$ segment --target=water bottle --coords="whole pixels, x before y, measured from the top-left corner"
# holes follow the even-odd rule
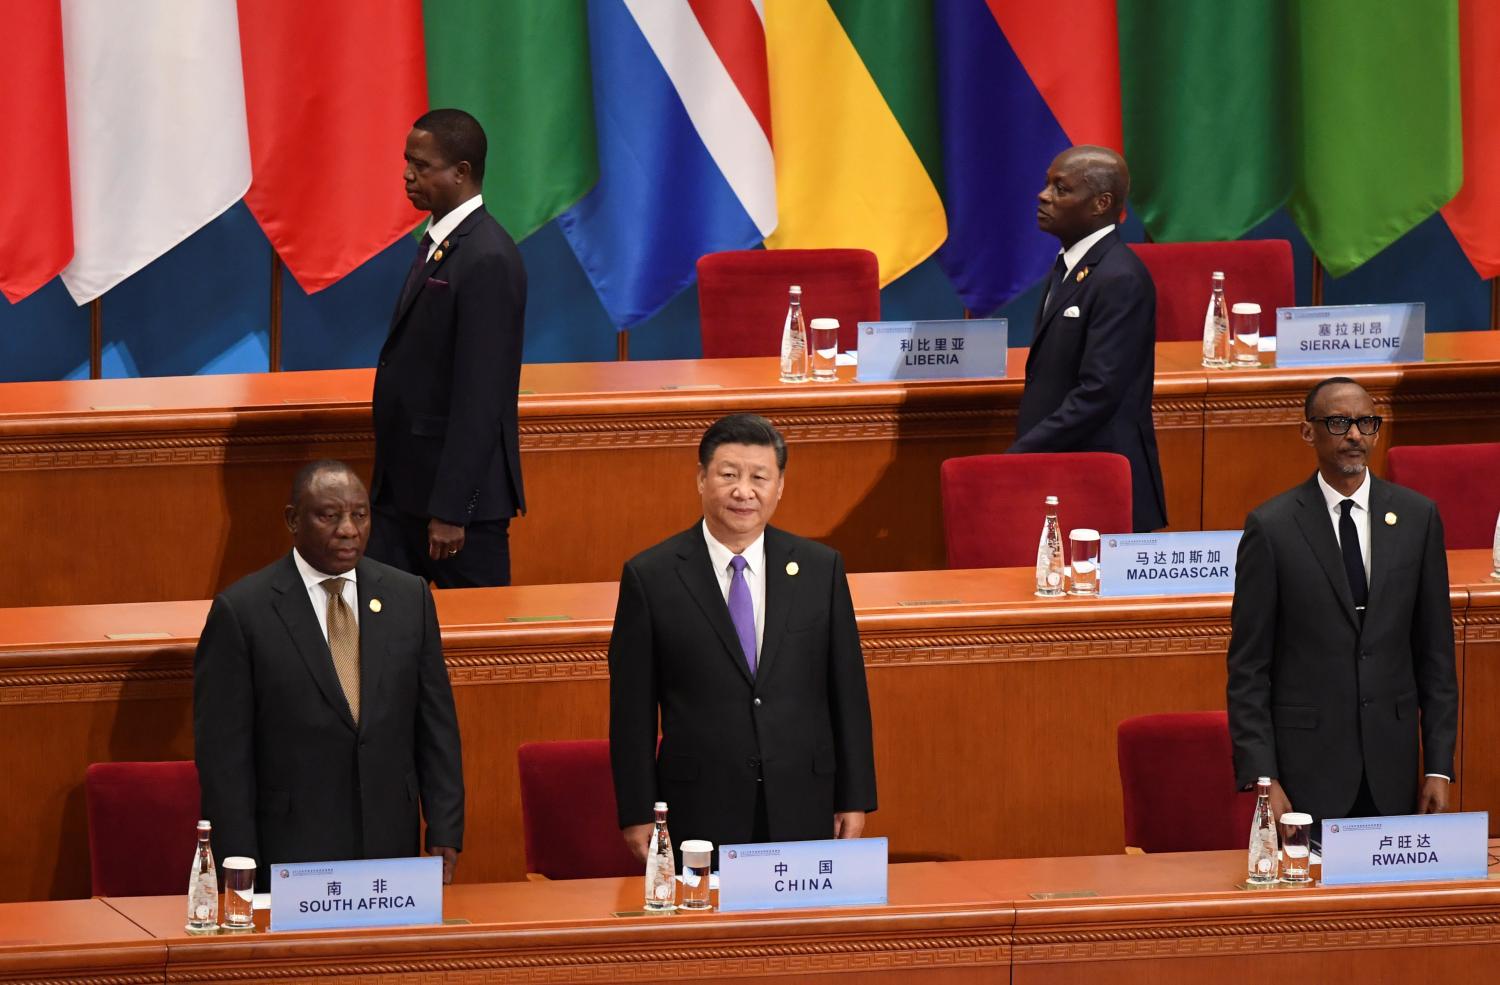
[[[1495,579],[1500,579],[1500,515],[1497,515],[1496,527],[1493,541],[1492,552],[1492,569],[1491,577]]]
[[[1232,359],[1229,315],[1225,297],[1225,280],[1223,272],[1214,272],[1212,276],[1212,291],[1204,321],[1202,366],[1210,368],[1223,368],[1232,365]]]
[[[780,381],[786,383],[806,382],[808,378],[808,335],[801,305],[801,287],[793,284],[790,288],[789,305],[784,325],[780,357]]]
[[[655,821],[646,859],[644,910],[660,912],[676,910],[676,875],[673,849],[667,826],[667,804],[663,802],[654,802]]]
[[[1043,597],[1056,597],[1064,594],[1063,577],[1064,562],[1062,541],[1057,513],[1059,501],[1057,496],[1049,495],[1045,500],[1046,514],[1039,541],[1036,570],[1036,595]]]
[[[1250,832],[1246,882],[1253,885],[1269,885],[1278,882],[1277,835],[1274,820],[1271,815],[1270,797],[1271,781],[1270,777],[1259,777],[1256,786],[1257,798]]]
[[[186,931],[191,934],[208,934],[217,932],[218,922],[218,887],[216,869],[210,842],[211,826],[209,820],[200,820],[197,825],[197,842],[189,881]]]

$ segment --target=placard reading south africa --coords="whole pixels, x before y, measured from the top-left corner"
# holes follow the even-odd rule
[[[907,380],[974,378],[1002,378],[1006,375],[1008,336],[1008,319],[998,318],[918,321],[858,322],[857,380],[864,382]]]
[[[1420,362],[1424,359],[1425,336],[1425,302],[1392,304],[1278,308],[1276,315],[1276,366],[1281,367]]]
[[[887,903],[888,839],[874,838],[735,845],[721,845],[719,863],[719,909],[723,911],[757,910],[880,904]]]
[[[1106,534],[1100,538],[1100,595],[1108,597],[1234,593],[1236,551],[1243,531],[1192,531],[1140,534]]]
[[[404,925],[438,924],[442,922],[442,858],[434,856],[391,859],[282,864],[270,865],[271,906],[270,929],[274,931]]]

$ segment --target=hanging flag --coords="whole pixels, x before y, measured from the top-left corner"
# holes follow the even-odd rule
[[[427,109],[421,0],[239,0],[240,35],[253,179],[245,202],[291,274],[308,294],[329,286],[389,246],[423,218],[404,195],[401,156],[412,122]]]
[[[1500,57],[1500,5],[1488,0],[1461,0],[1459,10],[1464,180],[1458,195],[1442,209],[1444,218],[1478,274],[1485,279],[1500,277]]]
[[[489,137],[491,149],[484,182],[485,205],[518,241],[524,238],[573,204],[596,183],[599,173],[590,82],[587,6],[585,0],[447,0],[425,6],[428,85],[432,107],[460,107],[477,117]]]
[[[1243,0],[1227,4],[1205,4],[1198,0],[1120,0],[1119,9],[1121,84],[1125,148],[1132,174],[1131,204],[1156,241],[1212,241],[1237,239],[1281,207],[1292,189],[1293,177],[1286,127],[1289,83],[1296,47],[1289,33],[1285,0]]]
[[[598,186],[559,218],[559,224],[616,327],[627,328],[651,316],[694,279],[696,259],[707,252],[756,246],[776,225],[776,199],[770,137],[760,121],[770,114],[752,109],[745,96],[755,85],[738,83],[735,75],[763,63],[764,40],[755,30],[709,38],[721,21],[699,21],[689,0],[589,0],[592,83],[600,169]],[[734,60],[719,57],[721,47],[739,52]],[[751,0],[716,0],[716,4],[751,4]]]
[[[1293,26],[1300,73],[1298,182],[1288,209],[1327,270],[1336,277],[1348,274],[1447,203],[1458,192],[1463,176],[1459,73],[1457,0],[1382,5],[1377,16],[1363,0],[1322,0],[1296,5]]]
[[[56,276],[72,257],[73,249],[61,15],[57,0],[20,0],[0,6],[0,33],[7,39],[5,59],[0,60],[0,119],[4,120],[9,135],[0,142],[0,171],[5,185],[0,193],[0,290],[12,304],[25,298]]]
[[[776,133],[775,169],[779,225],[765,243],[770,248],[865,248],[877,253],[882,287],[929,257],[947,236],[947,227],[938,186],[941,150],[931,126],[937,104],[930,2],[871,4],[847,0],[766,0],[766,36],[770,74],[771,115]]]
[[[88,303],[172,248],[237,202],[249,187],[251,173],[235,0],[139,0],[124,5],[113,0],[61,0],[73,222],[74,257],[60,274],[77,304]]]

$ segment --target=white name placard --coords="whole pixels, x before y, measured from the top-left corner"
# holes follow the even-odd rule
[[[1486,879],[1488,868],[1488,812],[1455,813],[1327,820],[1322,821],[1322,882],[1327,885],[1390,883],[1456,879]]]
[[[719,905],[720,911],[757,910],[883,904],[887,902],[888,839],[882,838],[829,840],[720,846]]]
[[[1420,362],[1424,359],[1425,336],[1425,303],[1277,308],[1276,364],[1280,367]]]
[[[1243,532],[1235,530],[1102,535],[1100,546],[1100,595],[1107,597],[1233,593],[1238,544]]]
[[[274,931],[404,925],[439,924],[442,920],[442,858],[434,856],[391,859],[283,864],[270,865],[270,929]]]
[[[1008,346],[1008,319],[998,318],[918,321],[858,322],[857,380],[867,382],[903,380],[972,378],[1003,378],[1006,373]]]

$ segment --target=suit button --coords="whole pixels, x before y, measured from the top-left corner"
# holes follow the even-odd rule
[[[385,359],[381,359],[378,363],[379,367],[387,367],[387,362]]]
[[[1371,699],[1362,699],[1361,704],[1362,707],[1369,707],[1372,703]]]
[[[1368,651],[1362,651],[1360,654],[1360,660],[1368,659],[1370,655]]]
[[[758,707],[762,705],[762,699],[756,696],[753,700],[754,706]]]
[[[748,767],[752,769],[759,769],[761,766],[761,760],[756,757],[749,757],[746,761]]]

